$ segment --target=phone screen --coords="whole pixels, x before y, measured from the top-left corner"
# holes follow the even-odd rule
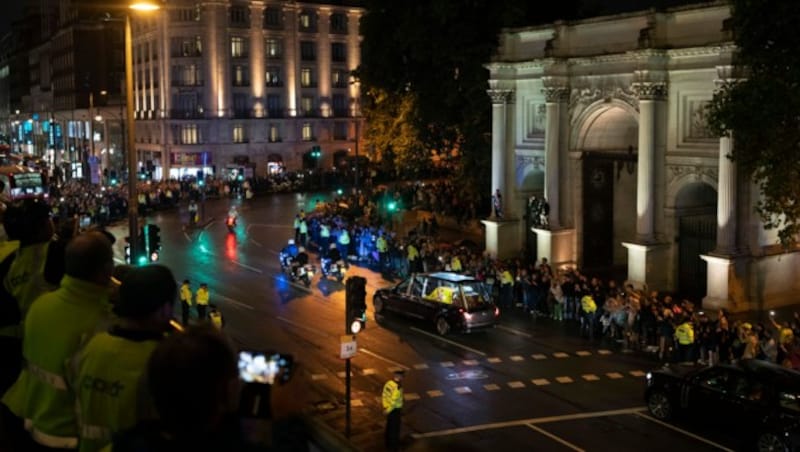
[[[292,359],[291,355],[273,354],[267,354],[258,352],[242,351],[239,354],[239,360],[238,365],[240,378],[245,382],[251,383],[274,384],[276,378],[282,369],[281,378],[282,383],[288,381],[291,375]]]

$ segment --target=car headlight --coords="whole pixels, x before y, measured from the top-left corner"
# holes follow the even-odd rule
[[[645,376],[647,381],[651,381],[652,377],[653,376],[651,372],[647,372]]]

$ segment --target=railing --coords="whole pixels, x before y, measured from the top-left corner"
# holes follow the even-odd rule
[[[173,109],[169,111],[169,119],[201,119],[205,117],[202,112],[195,110]]]

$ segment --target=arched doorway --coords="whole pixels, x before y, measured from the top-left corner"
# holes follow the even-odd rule
[[[582,151],[581,166],[582,194],[580,208],[582,219],[582,262],[584,268],[609,275],[623,274],[627,264],[627,252],[620,244],[635,237],[636,227],[636,148],[638,141],[638,125],[636,117],[629,109],[610,101],[600,105],[584,117],[579,147]]]
[[[701,260],[700,255],[706,254],[715,248],[717,227],[716,216],[717,193],[714,188],[704,182],[692,182],[681,188],[675,199],[675,206],[678,225],[678,290],[681,295],[695,301],[699,300],[706,294],[707,284],[707,267],[705,262]]]

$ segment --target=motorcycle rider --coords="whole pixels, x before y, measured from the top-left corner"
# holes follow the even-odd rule
[[[294,258],[290,259],[290,263],[293,277],[298,276],[298,269],[303,267],[308,264],[309,258],[304,247],[300,246],[296,255]]]
[[[298,254],[298,249],[296,245],[294,239],[289,239],[286,247],[282,248],[280,255],[282,267],[288,267],[292,261]]]
[[[331,263],[335,263],[342,259],[339,251],[335,243],[331,243],[328,250],[326,254],[322,260],[322,264],[324,268],[324,272],[327,274],[329,271]]]

